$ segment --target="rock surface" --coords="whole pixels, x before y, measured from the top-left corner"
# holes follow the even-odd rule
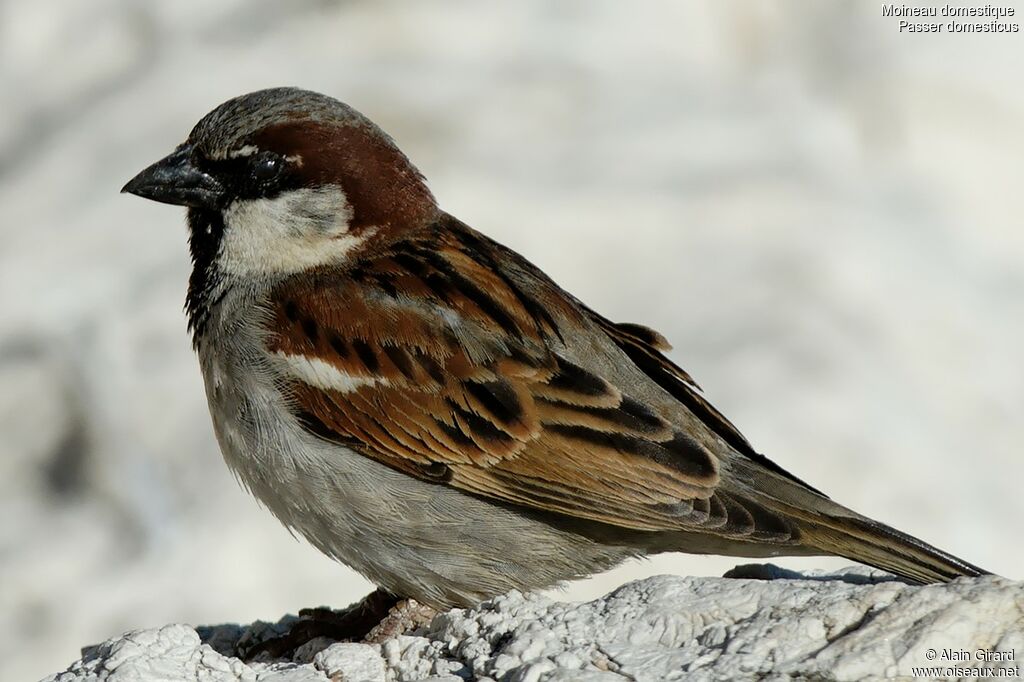
[[[509,593],[469,610],[456,610],[437,616],[428,627],[375,645],[321,641],[302,647],[291,660],[244,662],[233,656],[237,643],[265,638],[285,630],[292,616],[273,624],[227,625],[197,629],[181,624],[131,632],[85,650],[82,659],[45,682],[181,680],[279,682],[491,679],[496,680],[729,680],[771,677],[855,680],[882,677],[940,677],[961,674],[949,668],[994,668],[987,676],[1020,676],[1019,655],[1024,655],[1024,584],[997,577],[961,579],[950,585],[910,586],[872,569],[854,568],[842,572],[797,574],[768,565],[741,566],[728,574],[745,578],[690,578],[659,576],[627,584],[598,600],[582,603],[557,602],[540,595]]]

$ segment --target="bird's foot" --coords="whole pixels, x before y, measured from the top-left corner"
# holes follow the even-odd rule
[[[429,624],[438,613],[436,609],[411,599],[404,599],[395,604],[381,620],[365,635],[362,641],[373,644],[379,644],[390,638],[413,631]]]
[[[336,641],[362,641],[377,643],[429,623],[437,611],[410,599],[401,599],[385,591],[378,589],[359,602],[339,611],[326,608],[302,609],[298,618],[286,633],[250,645],[240,642],[238,648],[239,657],[246,661],[265,655],[273,659],[290,658],[303,646],[319,638]]]

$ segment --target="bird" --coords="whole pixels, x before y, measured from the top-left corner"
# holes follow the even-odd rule
[[[669,552],[755,557],[835,555],[880,568],[913,583],[932,583],[988,573],[968,562],[843,506],[764,456],[709,402],[695,380],[669,357],[666,337],[642,324],[612,322],[566,291],[530,261],[441,209],[422,175],[386,133],[353,108],[329,96],[288,86],[256,91],[226,101],[199,120],[184,143],[128,181],[122,192],[186,208],[192,266],[185,306],[219,448],[238,480],[291,531],[369,579],[381,592],[442,609],[471,606],[508,590],[533,591],[603,571],[631,558]]]

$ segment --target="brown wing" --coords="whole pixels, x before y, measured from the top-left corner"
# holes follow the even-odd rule
[[[656,331],[640,325],[629,323],[614,323],[586,308],[585,309],[591,317],[643,372],[684,405],[716,434],[742,455],[820,495],[825,496],[822,492],[812,487],[756,451],[736,427],[700,394],[700,388],[688,373],[661,353],[672,348],[664,337]]]
[[[286,282],[274,293],[269,345],[288,380],[285,388],[300,419],[311,431],[346,444],[361,453],[411,475],[482,496],[631,529],[649,530],[713,528],[738,536],[766,530],[754,522],[759,513],[719,488],[719,461],[712,452],[620,387],[568,360],[553,339],[563,336],[554,320],[582,315],[570,299],[538,298],[519,285],[526,270],[508,273],[491,260],[501,254],[484,251],[476,233],[434,233],[431,242],[404,242],[340,275]],[[538,279],[537,287],[554,286]]]

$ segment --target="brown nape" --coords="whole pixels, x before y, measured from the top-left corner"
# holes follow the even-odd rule
[[[306,187],[316,187],[331,184],[339,185],[343,190],[353,211],[350,231],[356,233],[368,227],[388,229],[424,226],[438,217],[439,210],[424,178],[386,134],[376,128],[357,124],[332,124],[307,120],[296,120],[268,126],[254,136],[253,141],[257,147],[300,159],[297,173],[304,178]]]

